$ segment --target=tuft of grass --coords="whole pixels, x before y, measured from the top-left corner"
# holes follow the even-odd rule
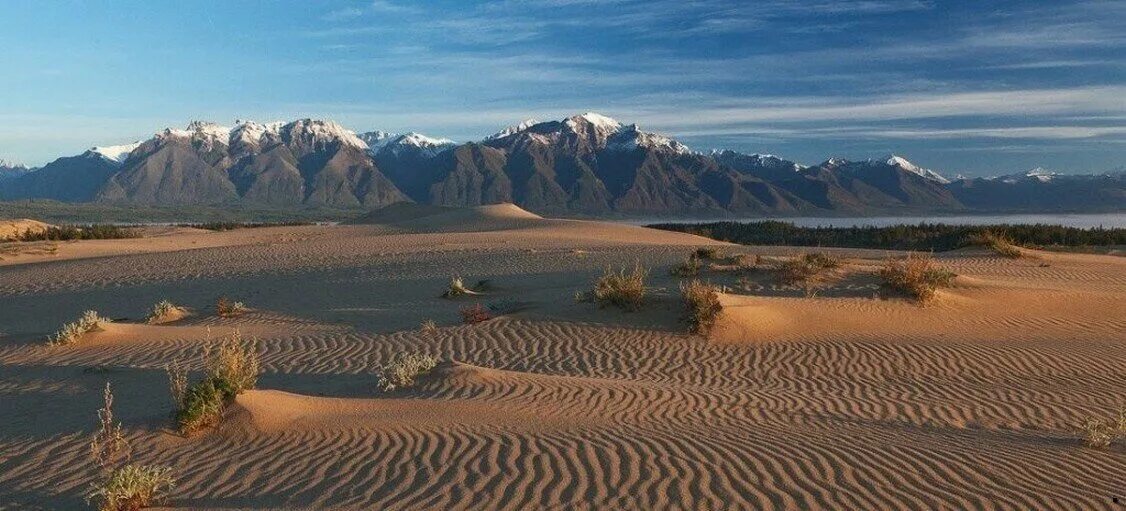
[[[702,247],[697,249],[692,253],[692,257],[704,260],[713,260],[720,259],[722,256],[719,250],[714,247]]]
[[[452,277],[448,286],[441,296],[444,298],[452,299],[460,296],[473,295],[480,295],[481,293],[475,290],[465,286],[463,279],[460,277]],[[482,281],[481,284],[485,283],[487,281]]]
[[[119,422],[115,422],[112,408],[114,399],[110,383],[107,382],[103,392],[103,408],[98,410],[99,428],[90,442],[91,454],[97,464],[105,470],[129,459],[131,455],[131,449],[123,433]]]
[[[53,345],[67,345],[75,343],[86,333],[99,330],[102,323],[108,323],[113,321],[109,319],[99,316],[97,312],[92,310],[86,310],[79,319],[74,322],[64,324],[57,332],[48,337],[48,342]]]
[[[1126,406],[1119,411],[1117,418],[1108,419],[1096,418],[1088,418],[1079,428],[1082,436],[1084,445],[1091,448],[1101,449],[1108,447],[1115,441],[1126,436]]]
[[[706,336],[711,331],[723,309],[718,296],[719,289],[714,285],[703,283],[698,280],[693,280],[685,284],[681,284],[680,289],[685,308],[684,320],[688,323],[691,332]]]
[[[431,334],[436,333],[438,328],[436,323],[433,319],[428,319],[423,321],[420,325],[420,331],[424,334]]]
[[[96,505],[100,511],[134,511],[163,504],[166,500],[169,493],[175,485],[171,467],[161,466],[128,464],[112,470],[104,481],[92,485],[86,495],[86,501]]]
[[[694,252],[682,262],[670,270],[670,275],[681,277],[688,277],[698,275],[702,267],[701,259]]]
[[[176,407],[173,417],[181,433],[186,435],[201,429],[217,425],[221,418],[224,408],[239,394],[254,387],[260,374],[260,360],[256,345],[253,341],[243,339],[237,329],[231,336],[216,343],[208,343],[203,355],[205,374],[203,379],[189,386],[186,372],[177,366],[167,367],[171,396]]]
[[[216,314],[221,317],[232,317],[240,315],[246,312],[248,308],[241,302],[233,301],[224,296],[220,296],[216,302]]]
[[[418,377],[427,373],[437,366],[439,360],[431,355],[419,353],[397,353],[386,365],[379,367],[378,385],[380,389],[386,392],[401,388],[408,387],[414,384]]]
[[[1014,259],[1020,258],[1025,255],[1009,236],[1003,232],[990,231],[986,231],[979,234],[970,236],[968,240],[969,244],[974,245],[984,246],[1001,256]]]
[[[642,307],[646,291],[645,282],[648,271],[636,262],[634,268],[630,270],[624,267],[615,272],[612,268],[607,267],[603,275],[595,281],[591,294],[593,301],[601,306],[613,305],[627,311],[637,311]]]
[[[148,323],[153,324],[161,322],[179,309],[175,304],[168,300],[162,300],[154,304],[147,318]]]
[[[474,304],[474,305],[461,308],[459,312],[460,312],[464,324],[471,325],[475,325],[490,320],[493,316],[491,311],[479,303]]]
[[[842,266],[843,262],[841,258],[822,252],[812,252],[778,262],[775,269],[779,274],[780,280],[787,284],[797,284],[817,280],[827,271]]]
[[[929,254],[909,253],[905,259],[888,259],[880,272],[880,276],[887,287],[907,294],[919,301],[924,303],[930,300],[935,296],[937,289],[948,287],[956,275],[949,271],[934,264],[933,259]]]

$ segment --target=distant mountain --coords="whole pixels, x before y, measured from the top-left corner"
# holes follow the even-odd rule
[[[0,181],[17,178],[34,170],[24,165],[0,159]]]
[[[1126,209],[1126,174],[1074,176],[1039,169],[1002,177],[952,180],[896,155],[858,161],[832,158],[810,167],[777,156],[718,150],[699,154],[677,140],[592,112],[553,121],[526,120],[478,141],[461,144],[416,133],[397,134],[377,131],[356,134],[332,122],[308,119],[269,123],[237,121],[233,127],[195,121],[183,129],[167,128],[147,140],[125,145],[95,147],[78,156],[61,158],[37,170],[0,167],[0,199],[49,198],[65,201],[97,201],[154,204],[203,204],[250,203],[280,206],[314,205],[373,208],[404,201],[447,206],[472,206],[509,201],[537,213],[594,215],[623,214],[656,216],[790,214],[892,214],[903,212],[1098,211]]]

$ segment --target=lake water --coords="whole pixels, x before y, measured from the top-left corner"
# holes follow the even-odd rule
[[[697,219],[685,220],[652,219],[648,220],[631,220],[627,223],[642,225],[654,223],[705,223],[725,221],[752,222],[775,220],[792,223],[801,227],[841,227],[872,226],[879,227],[902,224],[938,223],[957,225],[1022,224],[1047,224],[1083,228],[1126,228],[1126,213],[1108,213],[1106,214],[1023,214],[1001,215],[926,216],[831,217],[772,217]]]

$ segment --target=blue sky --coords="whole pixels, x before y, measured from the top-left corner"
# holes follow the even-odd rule
[[[714,147],[778,154],[808,164],[833,156],[859,159],[893,152],[949,174],[998,174],[1041,166],[1068,172],[1106,171],[1126,164],[1126,1],[948,2],[921,0],[744,0],[342,1],[200,2],[0,1],[0,157],[37,165],[91,146],[128,142],[197,118],[229,124],[240,118],[267,121],[302,117],[331,118],[354,130],[416,131],[461,140],[476,139],[528,117],[551,119],[593,110],[679,138],[698,151]]]

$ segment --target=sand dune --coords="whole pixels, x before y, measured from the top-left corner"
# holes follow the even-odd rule
[[[65,244],[58,255],[0,261],[0,399],[7,419],[0,426],[0,509],[75,509],[96,471],[86,449],[103,385],[110,380],[136,462],[168,464],[180,478],[170,506],[191,509],[1117,509],[1110,497],[1126,493],[1126,445],[1098,451],[1081,446],[1074,427],[1089,416],[1109,416],[1126,403],[1126,314],[1126,258],[1037,252],[1015,261],[968,249],[938,255],[959,277],[927,306],[878,294],[873,275],[887,251],[833,250],[850,260],[815,296],[777,282],[769,272],[703,272],[701,278],[726,286],[724,315],[712,340],[684,334],[676,280],[667,272],[704,238],[623,225],[542,219],[508,206],[455,210],[406,207],[376,211],[360,225],[285,227],[212,233],[174,232],[139,239]],[[206,335],[225,335],[235,328],[256,340],[264,371],[257,388],[239,396],[218,428],[185,438],[172,431],[164,365],[178,360],[197,370]],[[606,265],[631,265],[637,260],[651,268],[649,303],[635,314],[573,301]],[[375,388],[376,367],[408,350],[434,354],[446,361],[412,387],[385,393]],[[88,308],[118,320],[71,347],[46,347],[42,338]],[[476,326],[460,325],[459,307],[474,303],[520,303],[518,310]],[[438,297],[452,275],[491,281],[487,294],[449,301]],[[190,316],[165,324],[143,324],[149,306],[166,298],[190,308]],[[253,310],[237,318],[218,318],[211,311],[219,294],[246,302]],[[727,247],[723,250],[777,257],[798,253],[798,247]],[[434,333],[417,328],[427,318],[438,323]]]
[[[28,219],[0,219],[0,240],[4,240],[10,238],[29,232],[41,232],[46,230],[50,225],[39,221]]]

